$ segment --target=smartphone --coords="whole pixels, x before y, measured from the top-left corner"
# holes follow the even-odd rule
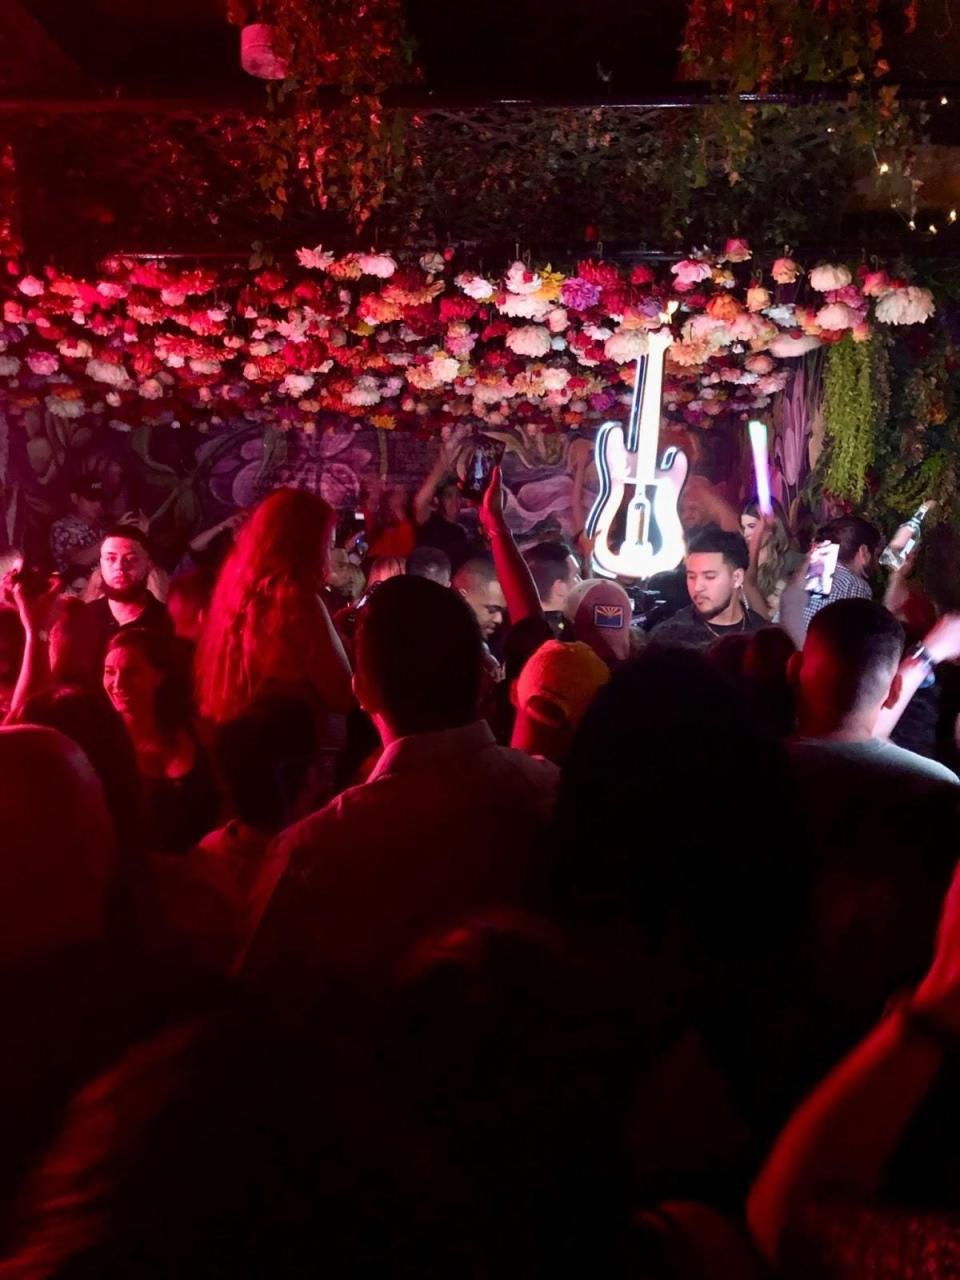
[[[504,442],[482,437],[478,441],[468,457],[464,473],[459,482],[460,491],[464,497],[478,503],[481,501],[488,486],[493,469],[501,462],[505,449]]]
[[[817,544],[813,547],[806,573],[805,591],[827,596],[831,593],[838,562],[840,548],[838,543],[826,541]]]

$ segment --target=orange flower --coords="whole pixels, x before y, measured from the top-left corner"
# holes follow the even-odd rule
[[[713,296],[708,302],[706,308],[706,314],[712,318],[729,323],[735,321],[743,309],[740,303],[730,294],[724,293]]]

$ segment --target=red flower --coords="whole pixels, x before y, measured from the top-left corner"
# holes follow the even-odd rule
[[[265,271],[258,274],[255,278],[255,283],[264,293],[276,293],[284,287],[286,280],[284,276],[276,272]]]
[[[619,285],[621,281],[620,273],[614,265],[601,261],[587,259],[578,263],[577,274],[580,278],[602,287],[609,287]]]
[[[474,301],[466,297],[442,297],[439,307],[439,319],[444,324],[460,320],[467,320],[473,317],[479,309]]]
[[[144,264],[136,267],[130,274],[129,279],[131,284],[138,285],[148,289],[161,290],[172,283],[171,276],[161,268],[151,264]]]
[[[603,311],[610,315],[623,315],[630,304],[631,298],[631,291],[625,284],[619,282],[614,285],[604,287],[601,294],[600,304]]]
[[[491,341],[504,336],[511,331],[512,327],[508,322],[502,321],[494,321],[484,327],[481,333],[481,339],[485,342]]]
[[[645,264],[639,264],[632,269],[630,280],[632,284],[637,286],[641,286],[649,284],[653,282],[655,278],[655,274],[651,268]]]

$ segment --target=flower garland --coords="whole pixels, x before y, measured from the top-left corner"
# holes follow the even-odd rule
[[[649,266],[622,267],[596,258],[583,261],[569,274],[516,261],[498,278],[461,268],[452,250],[429,253],[410,263],[383,252],[333,254],[320,247],[300,249],[295,272],[186,269],[116,257],[105,261],[99,279],[77,279],[50,266],[37,275],[8,262],[0,333],[0,394],[13,417],[42,410],[64,420],[104,414],[117,430],[187,418],[204,426],[240,421],[313,431],[322,412],[344,413],[378,427],[432,430],[469,418],[491,429],[508,424],[564,430],[627,416],[635,359],[645,351],[646,336],[672,310],[675,341],[668,354],[663,410],[674,425],[706,428],[723,416],[745,417],[764,411],[789,380],[795,357],[824,344],[866,342],[875,325],[918,325],[935,311],[930,292],[876,271],[826,264],[807,272],[791,258],[778,258],[766,272],[754,267],[748,242],[731,238],[721,254],[702,253],[656,272]]]

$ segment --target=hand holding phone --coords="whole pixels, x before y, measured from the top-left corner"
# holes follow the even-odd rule
[[[481,437],[478,441],[468,457],[464,473],[459,482],[460,490],[464,497],[479,504],[482,500],[490,481],[494,469],[501,461],[506,447],[503,442]]]
[[[838,562],[840,548],[838,543],[826,541],[815,545],[811,552],[806,572],[805,591],[827,596],[831,593]]]

